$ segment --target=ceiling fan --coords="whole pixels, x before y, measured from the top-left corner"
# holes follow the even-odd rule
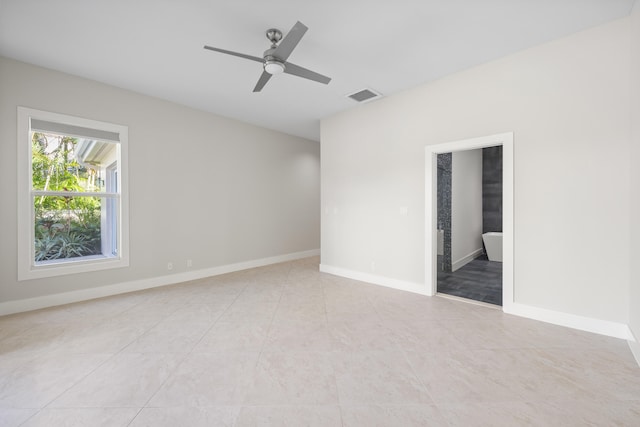
[[[262,58],[205,45],[204,48],[209,50],[227,54],[251,60],[262,63],[264,70],[252,92],[260,92],[272,75],[285,73],[315,81],[320,83],[327,84],[330,82],[331,78],[288,62],[288,58],[308,29],[305,25],[298,21],[284,38],[282,32],[277,29],[270,29],[266,31],[266,36],[272,44],[270,48],[265,51]]]

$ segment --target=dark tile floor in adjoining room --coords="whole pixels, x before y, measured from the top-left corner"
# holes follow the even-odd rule
[[[470,262],[455,272],[446,272],[438,267],[438,283],[437,288],[437,292],[497,305],[502,305],[502,263],[488,260],[486,256],[482,256]]]

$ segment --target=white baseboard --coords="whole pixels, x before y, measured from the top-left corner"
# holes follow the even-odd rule
[[[320,255],[320,250],[316,249],[265,258],[198,270],[126,282],[94,288],[80,290],[0,303],[0,315],[6,315],[50,307],[115,295],[152,288],[175,284],[263,266]]]
[[[635,340],[627,324],[580,316],[516,303],[512,303],[504,307],[504,312],[506,313],[567,327],[617,338],[628,340]]]
[[[324,264],[320,264],[320,271],[325,273],[348,278],[368,283],[384,286],[391,288],[415,293],[424,295],[428,295],[426,285],[421,283],[410,282],[362,272],[342,268]]]
[[[510,314],[580,330],[627,340],[636,344],[630,329],[626,324],[590,318],[526,305],[518,303],[512,303],[503,307],[504,312]],[[342,268],[329,265],[321,264],[320,271],[326,273],[401,290],[412,292],[424,295],[428,295],[425,284],[405,281]],[[640,354],[640,345],[638,345],[636,359]]]
[[[455,271],[454,272],[470,262],[476,258],[483,254],[483,250],[484,249],[480,248],[458,260],[453,262],[452,265],[452,271]]]

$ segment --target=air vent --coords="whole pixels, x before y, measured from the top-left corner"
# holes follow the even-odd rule
[[[364,102],[372,100],[381,96],[382,95],[370,89],[363,89],[361,90],[346,96],[358,102]]]

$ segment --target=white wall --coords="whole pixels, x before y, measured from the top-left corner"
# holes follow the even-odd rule
[[[194,260],[191,271],[319,249],[319,197],[320,147],[316,142],[268,130],[76,77],[6,59],[0,58],[0,221],[2,225],[0,243],[0,303],[168,275],[167,262],[174,262],[173,274],[186,272],[186,259]],[[21,282],[16,281],[16,106],[23,106],[121,124],[129,126],[130,204],[130,268]]]
[[[597,319],[628,324],[629,314],[629,200],[630,188],[629,143],[630,19],[625,18],[542,45],[328,118],[322,122],[322,265],[350,272],[370,272],[369,260],[376,259],[376,275],[424,287],[425,229],[424,197],[425,185],[424,147],[428,145],[514,131],[515,231],[515,301],[520,304]],[[397,215],[398,206],[409,206],[409,216]]]
[[[632,229],[630,250],[631,254],[630,273],[630,327],[636,339],[640,341],[640,2],[636,1],[632,17],[632,133],[630,162],[631,166],[631,187],[630,192]],[[640,342],[636,342],[633,347],[636,358],[640,364]]]
[[[482,207],[482,149],[459,151],[452,153],[452,195],[451,200],[452,220],[452,261],[453,271],[457,270],[473,259],[482,249],[483,212]]]

